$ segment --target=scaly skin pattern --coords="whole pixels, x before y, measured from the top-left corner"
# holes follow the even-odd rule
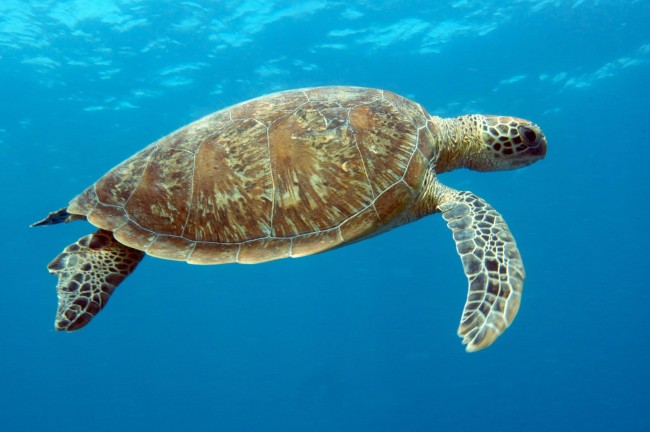
[[[48,265],[48,270],[60,279],[57,285],[58,303],[58,309],[55,324],[57,330],[73,331],[85,326],[105,305],[116,287],[133,271],[144,256],[143,252],[125,246],[115,240],[110,232],[100,230],[95,233],[84,237],[75,243],[65,248],[63,252]]]
[[[468,191],[457,191],[438,184],[436,192],[438,197],[438,207],[453,235],[469,285],[467,298],[458,332],[467,346],[467,351],[475,351],[489,346],[511,323],[519,309],[525,274],[523,263],[515,241],[506,223],[500,214],[485,201]]]
[[[85,218],[101,230],[68,247],[48,268],[59,277],[59,311],[56,328],[72,331],[86,324],[103,306],[113,290],[136,266],[144,254],[197,264],[252,263],[313,254],[374,236],[400,225],[439,211],[451,230],[468,280],[469,292],[458,333],[470,352],[489,346],[512,322],[519,307],[525,272],[516,243],[501,215],[482,199],[468,191],[457,191],[440,184],[438,174],[460,168],[487,171],[521,168],[545,157],[546,140],[538,126],[517,117],[471,115],[448,119],[428,115],[419,104],[387,91],[353,87],[323,87],[282,92],[254,99],[211,114],[155,142],[110,171],[65,207],[33,225],[47,225]],[[92,249],[83,245],[96,243],[103,246]],[[110,273],[113,284],[107,284],[104,276]]]
[[[525,276],[525,269],[514,238],[502,216],[483,199],[468,191],[458,191],[442,185],[437,178],[437,173],[463,167],[481,171],[489,171],[519,168],[530,164],[544,157],[546,152],[546,140],[540,128],[526,120],[513,117],[472,115],[451,119],[440,119],[434,123],[440,127],[436,135],[440,138],[437,155],[432,161],[433,169],[426,173],[422,185],[422,193],[410,212],[414,218],[433,213],[440,212],[452,232],[468,283],[468,294],[458,331],[468,352],[480,350],[492,344],[513,321],[519,309]]]

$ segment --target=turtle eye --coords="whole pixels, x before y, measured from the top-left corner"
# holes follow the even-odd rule
[[[528,145],[537,145],[538,143],[537,144],[538,137],[535,131],[530,128],[523,126],[521,126],[519,131],[520,133],[525,139]]]

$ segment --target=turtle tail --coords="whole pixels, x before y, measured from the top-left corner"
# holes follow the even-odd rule
[[[49,213],[48,216],[41,220],[30,225],[30,227],[50,225],[57,224],[65,222],[65,223],[81,219],[85,219],[85,216],[71,214],[67,212],[67,208],[62,208],[62,209]]]

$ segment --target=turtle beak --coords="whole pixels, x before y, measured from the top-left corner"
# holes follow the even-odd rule
[[[539,159],[543,159],[545,157],[547,150],[547,141],[545,136],[540,129],[540,134],[538,139],[540,143],[536,146],[530,148],[530,154],[533,155]]]

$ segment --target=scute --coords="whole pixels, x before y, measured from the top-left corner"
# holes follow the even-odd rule
[[[417,145],[417,129],[415,125],[406,121],[396,121],[394,108],[383,99],[369,104],[359,105],[351,110],[349,123],[355,135],[359,151],[365,163],[367,175],[370,180],[370,184],[376,196],[400,180],[406,170]]]
[[[131,158],[116,167],[98,181],[94,189],[97,194],[97,198],[102,204],[123,207],[131,197],[136,187],[141,180],[151,156],[157,148],[154,146],[149,146]]]
[[[231,121],[218,132],[207,137],[198,147],[193,168],[193,181],[189,216],[183,235],[193,240],[226,243],[238,243],[253,238],[264,237],[270,234],[273,183],[268,163],[269,155],[268,145],[261,145],[267,138],[267,130],[264,126],[252,119]]]
[[[181,236],[183,232],[189,210],[188,204],[192,187],[192,177],[194,158],[192,154],[184,150],[168,149],[156,149],[150,156],[139,182],[126,202],[123,206],[129,218],[140,226],[158,234]]]
[[[357,147],[354,132],[344,124],[346,109],[342,107],[333,107],[327,102],[324,110],[319,112],[317,103],[312,102],[303,105],[292,115],[279,119],[269,129],[270,164],[275,191],[272,218],[272,235],[280,237],[287,237],[330,229],[357,213],[361,209],[370,205],[373,199],[372,187],[364,169],[364,161]]]
[[[401,223],[415,199],[427,167],[427,155],[431,153],[431,134],[425,133],[428,117],[419,105],[388,92],[354,87],[327,87],[281,92],[242,103],[207,116],[159,140],[116,167],[71,202],[68,212],[85,216],[100,228],[113,231],[116,239],[126,245],[162,258],[182,260],[199,264],[215,264],[229,262],[258,262],[285,257],[312,254],[360,239]]]

